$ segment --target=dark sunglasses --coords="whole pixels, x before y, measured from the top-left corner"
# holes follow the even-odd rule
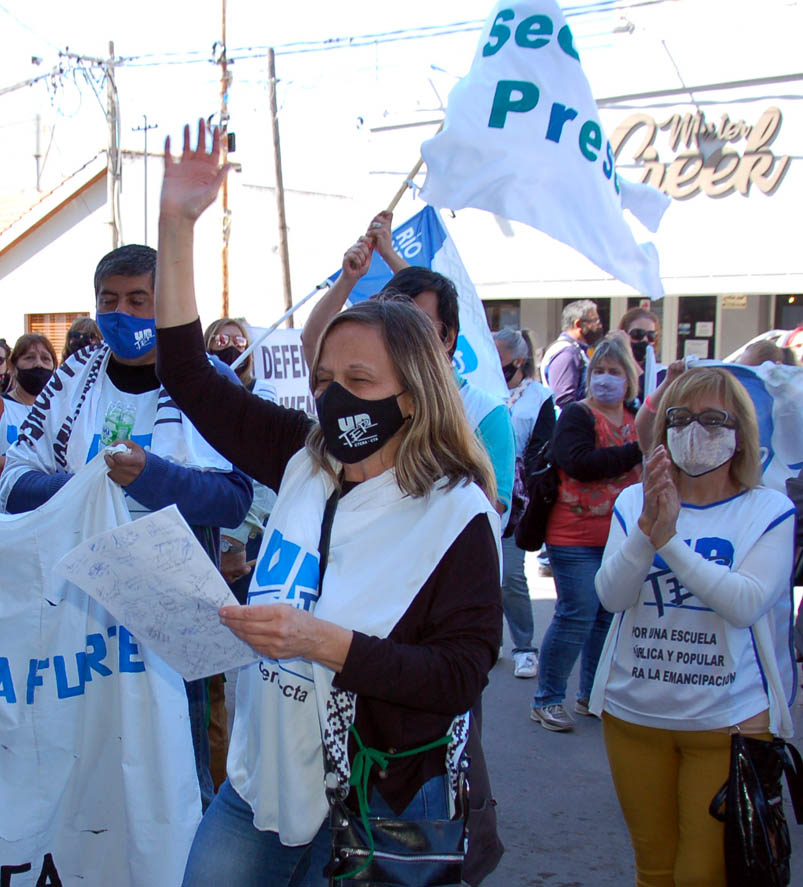
[[[632,341],[639,342],[646,338],[649,343],[655,343],[657,336],[657,332],[650,330],[646,330],[639,328],[633,328],[628,333]]]
[[[90,333],[70,333],[68,336],[69,343],[80,348],[93,344],[99,344],[99,340],[98,337]]]
[[[685,427],[696,421],[704,427],[719,427],[736,428],[738,424],[737,420],[726,411],[717,409],[709,409],[694,413],[683,407],[673,407],[666,410],[666,428]]]

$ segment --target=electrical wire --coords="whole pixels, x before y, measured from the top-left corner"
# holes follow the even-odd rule
[[[23,21],[14,13],[5,6],[4,4],[0,3],[0,11],[4,12],[20,26],[42,42],[54,49],[58,49],[58,47],[49,40],[40,34]]]

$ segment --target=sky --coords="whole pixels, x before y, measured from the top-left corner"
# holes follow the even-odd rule
[[[385,172],[404,173],[414,165],[421,140],[432,133],[424,129],[377,132],[377,128],[438,118],[457,79],[469,69],[481,27],[494,5],[487,0],[408,0],[404,3],[366,3],[361,0],[310,0],[303,4],[227,0],[227,41],[232,73],[229,108],[244,180],[256,184],[273,182],[265,47],[275,45],[285,186],[299,190],[365,196],[374,203],[384,200],[369,193]],[[121,109],[122,147],[142,150],[144,114],[156,128],[149,133],[149,151],[158,150],[167,133],[179,139],[182,123],[215,114],[220,108],[220,69],[211,62],[213,43],[221,38],[221,0],[139,0],[134,5],[95,0],[66,3],[53,0],[0,0],[0,88],[52,70],[59,62],[59,49],[105,58],[111,38],[117,55],[130,59],[116,70]],[[595,96],[787,73],[798,68],[801,5],[796,0],[568,0],[563,4]],[[89,63],[0,98],[0,137],[3,141],[0,194],[34,187],[37,123],[45,189],[85,164],[107,144],[103,72]],[[311,51],[313,42],[399,32],[400,40],[355,41],[366,45]]]

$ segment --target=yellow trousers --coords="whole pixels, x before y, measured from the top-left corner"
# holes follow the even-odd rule
[[[614,784],[629,832],[635,855],[637,887],[726,887],[723,825],[708,814],[709,804],[728,776],[730,756],[730,737],[728,733],[709,731],[674,731],[636,725],[603,713],[603,734]],[[767,733],[755,737],[768,740],[773,737]]]

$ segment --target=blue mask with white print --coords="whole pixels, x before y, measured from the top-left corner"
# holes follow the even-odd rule
[[[124,359],[135,359],[148,353],[155,347],[156,339],[155,322],[154,318],[142,318],[119,312],[110,312],[102,313],[98,312],[96,318],[97,324],[104,339],[114,354]]]

